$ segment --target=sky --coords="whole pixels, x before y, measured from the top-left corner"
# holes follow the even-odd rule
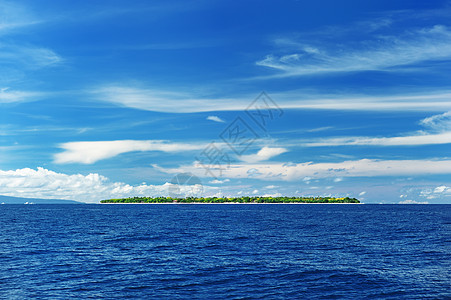
[[[355,197],[365,203],[451,203],[451,1],[348,1],[321,0],[317,1],[44,1],[0,1],[0,195],[40,198],[69,199],[92,203],[111,198],[141,196],[316,196]]]

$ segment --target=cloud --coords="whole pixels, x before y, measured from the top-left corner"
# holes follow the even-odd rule
[[[382,110],[393,111],[436,111],[451,110],[451,94],[450,90],[436,91],[434,93],[418,92],[414,94],[366,95],[342,94],[327,95],[299,90],[290,90],[270,95],[276,101],[278,106],[283,109],[310,109],[378,111]],[[111,103],[119,106],[150,111],[174,113],[188,113],[222,111],[241,111],[246,109],[251,101],[255,98],[256,94],[240,95],[232,95],[227,98],[210,97],[202,94],[194,94],[183,91],[178,92],[118,85],[108,85],[93,89],[87,92],[96,100]],[[326,130],[326,127],[319,130]]]
[[[304,142],[301,146],[310,147],[335,146],[415,146],[428,145],[451,144],[451,116],[450,111],[442,114],[431,116],[420,121],[420,124],[426,127],[430,130],[434,131],[434,133],[430,133],[423,131],[413,135],[400,136],[396,137],[349,137],[327,138],[316,139],[316,140],[309,142]]]
[[[399,204],[428,204],[428,202],[419,202],[412,200],[402,200],[404,201],[400,201]]]
[[[273,157],[279,155],[288,151],[287,149],[283,148],[277,148],[263,147],[263,148],[256,153],[257,154],[246,155],[242,155],[238,158],[241,160],[250,163],[258,162],[268,160]]]
[[[0,1],[0,35],[4,35],[9,33],[19,28],[28,26],[36,24],[42,22],[31,15],[29,11],[25,7],[11,1]]]
[[[114,141],[92,141],[70,142],[62,144],[59,147],[65,150],[64,151],[55,155],[54,158],[55,163],[61,164],[70,163],[92,164],[100,160],[111,158],[124,153],[138,151],[158,151],[171,153],[174,152],[180,152],[196,150],[200,150],[206,147],[206,144],[171,143],[166,141],[156,140],[118,140]]]
[[[362,196],[366,194],[366,191],[363,191],[359,193],[359,196]]]
[[[246,108],[252,97],[244,100],[235,98],[213,98],[203,95],[194,94],[182,91],[176,92],[145,88],[128,87],[117,85],[110,85],[95,89],[89,92],[98,100],[112,103],[118,105],[131,108],[160,112],[179,113],[205,112],[214,111],[228,111],[237,109],[241,110]]]
[[[106,177],[95,173],[91,173],[87,175],[77,174],[70,175],[62,173],[59,173],[39,167],[36,170],[27,168],[7,171],[0,170],[0,195],[30,198],[59,199],[75,200],[90,203],[96,203],[100,200],[114,198],[140,196],[167,196],[172,183],[167,183],[160,185],[146,185],[145,183],[133,186],[122,182],[112,182]],[[204,192],[208,194],[215,193],[217,188],[208,186],[203,186]],[[193,186],[179,186],[181,195],[189,192]]]
[[[214,122],[224,123],[226,122],[217,116],[209,116],[208,115],[207,120],[215,121]]]
[[[311,46],[306,44],[295,53],[286,54],[277,56],[270,54],[255,64],[279,71],[279,73],[264,78],[284,77],[345,72],[376,71],[393,71],[395,67],[403,67],[431,60],[447,60],[451,58],[451,31],[447,26],[437,25],[432,27],[409,31],[397,36],[373,36],[373,40],[366,40],[359,43],[350,43],[346,45],[335,44],[323,48]]]
[[[436,131],[441,132],[451,131],[451,111],[449,111],[442,114],[435,115],[424,119],[420,121],[420,124],[431,129]]]
[[[209,183],[214,184],[221,184],[231,181],[228,179],[221,180],[215,179],[210,181],[209,182]]]
[[[45,93],[36,92],[16,91],[10,91],[9,88],[1,88],[0,91],[0,103],[7,103],[24,102],[33,101],[41,99],[45,94]]]
[[[442,193],[451,189],[451,188],[443,185],[442,186],[436,187],[433,192],[436,193]]]
[[[63,58],[52,50],[47,48],[32,46],[26,46],[22,45],[10,44],[3,43],[0,48],[1,49],[0,56],[0,66],[1,66],[15,70],[19,69],[22,70],[33,70],[46,67],[54,66],[59,64],[63,62]]]
[[[266,189],[271,189],[278,188],[278,186],[273,185],[269,185],[264,187]]]
[[[6,82],[11,83],[23,78],[28,71],[34,71],[46,67],[57,65],[63,61],[62,57],[47,47],[36,46],[29,43],[22,43],[16,42],[7,35],[13,35],[25,31],[26,27],[43,22],[33,16],[26,7],[10,1],[0,1],[0,68],[2,71],[0,74],[0,85]]]
[[[409,136],[373,138],[375,137],[350,137],[330,138],[320,139],[314,142],[307,142],[302,144],[302,146],[309,147],[336,146],[406,146],[434,145],[451,143],[451,132],[445,132],[447,133],[435,134],[425,134]]]
[[[359,160],[351,160],[331,163],[327,162],[323,163],[316,163],[308,162],[295,164],[275,163],[269,163],[261,164],[255,163],[231,164],[229,168],[223,170],[222,176],[229,178],[253,178],[262,180],[283,181],[292,181],[299,180],[303,178],[309,182],[311,177],[312,179],[336,177],[367,177],[390,176],[405,176],[451,174],[451,160],[387,160],[361,159]],[[190,172],[199,177],[209,177],[202,165],[195,163],[192,165],[187,165],[176,168],[168,169],[156,166],[160,172],[171,173]]]
[[[446,197],[451,197],[451,187],[443,185],[440,186],[423,188],[419,193],[419,196],[423,197],[430,200],[431,199],[442,199]]]

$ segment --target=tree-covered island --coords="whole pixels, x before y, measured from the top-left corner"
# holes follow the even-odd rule
[[[343,197],[344,198],[328,197],[230,197],[232,198],[224,197],[189,197],[183,198],[161,197],[132,197],[128,198],[102,200],[99,202],[105,204],[112,203],[110,204],[133,203],[205,203],[360,203],[360,201],[355,198]]]

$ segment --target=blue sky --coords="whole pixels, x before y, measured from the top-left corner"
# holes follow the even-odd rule
[[[73,199],[88,202],[115,197],[168,195],[176,174],[190,172],[200,179],[202,186],[183,186],[180,193],[202,192],[204,196],[275,195],[351,196],[368,203],[451,203],[451,20],[451,1],[445,1],[239,1],[0,1],[0,194],[10,196]]]

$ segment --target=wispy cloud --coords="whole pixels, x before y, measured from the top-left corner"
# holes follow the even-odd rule
[[[213,98],[203,95],[194,94],[189,92],[181,91],[169,91],[154,89],[130,87],[118,85],[110,85],[94,89],[91,92],[95,98],[101,101],[109,102],[117,105],[144,110],[162,112],[183,113],[220,111],[241,110],[246,108],[248,103],[255,95],[246,99],[236,98]]]
[[[6,103],[23,102],[34,101],[42,98],[45,94],[45,93],[38,92],[18,91],[13,90],[9,90],[9,88],[4,88],[0,89],[0,103]]]
[[[225,121],[217,116],[209,116],[208,115],[207,120],[215,121],[213,122],[225,123]]]
[[[18,33],[23,33],[31,26],[43,22],[33,15],[28,8],[12,1],[0,1],[0,85],[7,83],[13,82],[19,78],[23,78],[26,72],[35,70],[46,67],[57,65],[63,61],[62,57],[50,48],[30,44],[29,42],[20,42],[20,39],[14,40]]]
[[[399,67],[409,66],[426,61],[437,60],[451,60],[451,31],[447,26],[437,25],[432,27],[408,31],[396,36],[373,36],[373,39],[340,46],[336,44],[322,47],[318,47],[306,44],[298,46],[298,52],[280,55],[270,54],[255,64],[279,71],[278,73],[263,78],[272,78],[344,72],[373,71],[387,71]]]
[[[170,153],[198,150],[204,149],[208,144],[172,143],[167,141],[157,140],[117,140],[115,141],[92,141],[70,142],[62,144],[59,147],[65,150],[64,151],[55,155],[54,158],[55,163],[61,164],[72,163],[92,164],[100,160],[111,158],[124,153],[139,151],[158,151]]]
[[[274,148],[268,147],[263,147],[263,148],[259,150],[256,154],[244,155],[239,156],[239,159],[246,162],[251,163],[252,163],[269,160],[271,158],[281,154],[287,152],[288,150],[284,148],[278,148],[272,147]]]
[[[47,67],[55,65],[60,63],[64,60],[51,49],[33,46],[28,46],[12,44],[7,45],[3,44],[0,48],[0,66],[13,68],[28,69],[33,69]]]
[[[415,146],[426,145],[451,144],[451,132],[446,133],[436,134],[427,134],[396,137],[383,137],[379,138],[369,137],[348,137],[332,138],[320,139],[314,142],[307,142],[302,144],[302,146],[309,147],[334,146]]]
[[[442,132],[451,131],[451,111],[449,111],[442,114],[435,115],[424,119],[420,121],[420,124],[430,129],[435,131]]]
[[[282,109],[325,109],[332,110],[393,111],[401,110],[426,111],[436,111],[451,110],[451,92],[447,90],[432,93],[420,92],[414,94],[372,95],[338,94],[332,95],[314,94],[298,90],[289,90],[281,93],[271,93],[272,97]],[[110,85],[94,89],[89,92],[97,100],[111,103],[116,105],[143,110],[174,113],[187,113],[221,111],[238,111],[246,109],[251,101],[255,98],[256,94],[240,95],[232,95],[228,98],[218,98],[181,91],[177,92],[124,86],[120,85]]]
[[[351,160],[334,163],[327,162],[323,163],[316,163],[308,162],[295,164],[291,163],[268,163],[262,164],[254,163],[234,164],[223,171],[223,176],[229,178],[251,178],[263,180],[269,180],[292,181],[307,178],[315,179],[320,178],[368,177],[389,176],[408,176],[440,174],[451,174],[451,160],[387,160],[362,159],[358,160]],[[192,165],[188,165],[170,169],[155,166],[159,171],[171,174],[181,172],[191,172],[197,176],[202,177],[207,176],[203,167],[195,163]]]
[[[450,111],[442,114],[431,116],[420,121],[420,124],[426,127],[429,131],[432,130],[433,132],[420,131],[415,134],[392,137],[345,137],[323,138],[313,140],[302,143],[302,146],[309,147],[336,146],[413,146],[430,145],[451,144],[451,116]]]
[[[32,15],[27,8],[17,3],[10,1],[0,1],[0,35],[5,35],[18,28],[36,24],[41,22],[40,20]]]

